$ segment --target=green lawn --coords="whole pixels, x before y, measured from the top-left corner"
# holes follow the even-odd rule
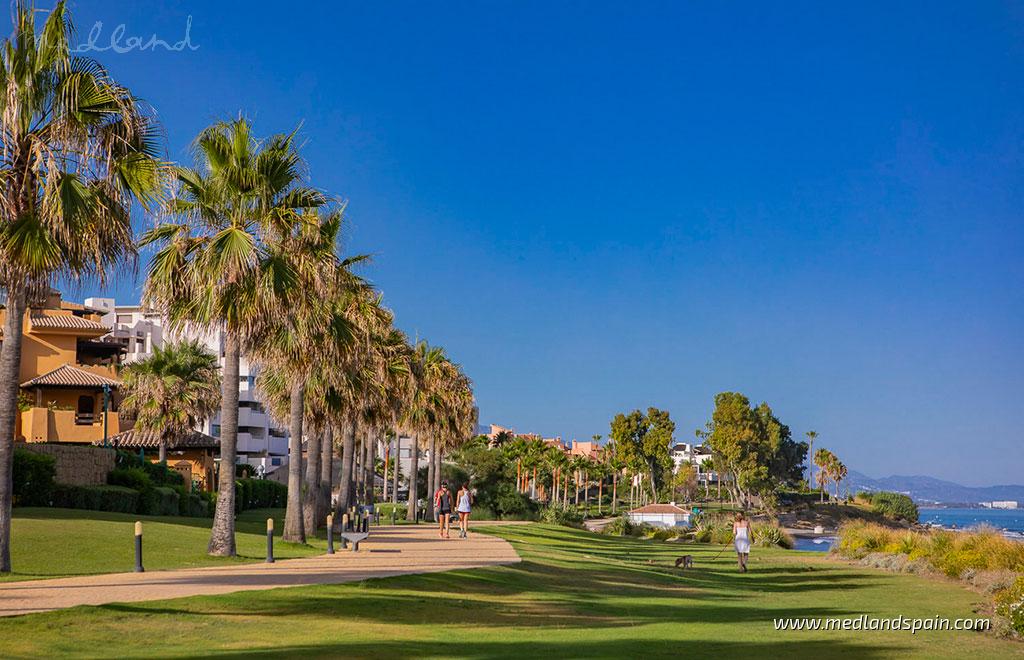
[[[775,632],[772,617],[852,616],[968,617],[984,597],[947,582],[852,567],[809,553],[754,550],[750,574],[737,574],[727,554],[712,562],[714,548],[605,537],[565,528],[531,525],[490,529],[512,542],[525,561],[518,565],[428,575],[391,578],[346,585],[292,588],[137,604],[88,607],[0,620],[0,646],[5,657],[51,656],[186,657],[210,656],[315,657],[507,657],[522,660],[575,657],[825,658],[1022,657],[1024,644],[997,639],[991,634],[963,632]],[[696,569],[676,575],[669,566],[673,558],[685,551],[696,555]]]
[[[134,521],[143,521],[144,563],[146,570],[156,570],[221,564],[230,562],[263,561],[266,554],[266,518],[274,517],[277,537],[283,528],[284,509],[251,510],[239,516],[236,535],[239,557],[233,559],[209,557],[206,552],[212,518],[153,517],[79,510],[40,508],[15,508],[12,530],[12,564],[16,572],[0,575],[0,581],[24,580],[99,573],[134,571]],[[279,538],[275,543],[275,557],[284,559],[324,553],[327,544],[323,540],[311,539],[311,546],[283,543]]]

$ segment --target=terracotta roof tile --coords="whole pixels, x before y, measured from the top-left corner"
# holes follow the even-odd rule
[[[115,446],[122,448],[159,448],[159,435],[151,431],[144,431],[133,429],[112,436],[108,441]],[[197,431],[192,431],[190,434],[169,442],[168,446],[170,450],[193,448],[219,449],[221,443],[218,439]],[[98,440],[94,444],[102,444],[102,440]]]
[[[690,511],[671,504],[650,504],[630,510],[629,513],[671,514],[687,514],[691,513]]]
[[[82,317],[71,315],[50,316],[38,315],[31,315],[31,329],[84,329],[108,332],[109,328],[100,323]]]
[[[20,384],[22,388],[39,386],[62,387],[95,387],[99,388],[108,385],[112,387],[119,387],[119,381],[77,368],[68,364],[65,364],[47,373]]]

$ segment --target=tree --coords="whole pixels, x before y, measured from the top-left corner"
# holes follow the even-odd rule
[[[828,450],[824,448],[819,448],[814,455],[814,464],[818,467],[819,471],[816,478],[820,489],[821,495],[820,501],[824,503],[825,487],[829,481],[831,472],[830,468],[835,460],[835,456]]]
[[[211,332],[222,331],[224,349],[223,386],[221,405],[221,466],[217,500],[208,553],[219,556],[235,556],[235,496],[234,467],[237,457],[239,363],[242,347],[259,325],[289,304],[289,297],[303,294],[296,287],[298,278],[292,263],[281,250],[280,227],[291,227],[298,216],[327,202],[322,194],[301,184],[302,164],[291,135],[276,135],[261,141],[253,137],[250,123],[244,118],[217,123],[202,131],[194,143],[198,168],[175,167],[178,190],[169,208],[171,219],[144,234],[139,245],[158,247],[150,262],[143,300],[163,314],[173,328],[195,326]]]
[[[698,488],[697,473],[696,467],[689,463],[682,463],[674,475],[672,484],[674,493],[679,500],[687,502],[691,501]]]
[[[803,466],[807,456],[808,448],[808,443],[794,441],[789,427],[781,422],[774,414],[769,405],[763,402],[758,407],[756,411],[761,423],[763,431],[767,436],[770,457],[769,464],[769,475],[778,487],[794,488],[799,486],[803,478]]]
[[[830,477],[835,485],[835,489],[836,503],[838,503],[840,495],[839,490],[839,485],[842,480],[846,478],[847,474],[847,467],[837,457],[833,456],[829,466]]]
[[[657,501],[657,485],[663,481],[663,475],[670,472],[673,463],[670,454],[675,426],[668,412],[653,407],[649,407],[646,414],[647,429],[643,436],[642,445],[642,450],[649,471],[652,499]]]
[[[157,434],[159,441],[159,461],[166,464],[168,444],[184,436],[215,411],[220,402],[220,379],[218,359],[196,341],[186,341],[156,348],[150,357],[128,365],[122,370],[123,388],[122,413],[135,418],[135,428]]]
[[[814,454],[813,447],[814,441],[818,436],[818,432],[811,430],[804,433],[808,439],[808,448],[807,457],[812,459],[809,465],[809,473],[808,484],[813,483],[814,477],[813,464],[814,466],[813,459]]]
[[[19,0],[12,9],[13,31],[2,47],[2,93],[0,97],[0,174],[4,189],[0,206],[0,287],[6,294],[0,361],[0,572],[11,571],[10,550],[13,451],[24,317],[30,304],[47,293],[52,283],[61,277],[76,280],[93,277],[103,283],[110,270],[135,257],[131,219],[133,202],[150,211],[163,199],[166,168],[157,126],[147,107],[94,60],[71,56],[69,44],[74,29],[65,2],[57,2],[37,34],[35,7]]]

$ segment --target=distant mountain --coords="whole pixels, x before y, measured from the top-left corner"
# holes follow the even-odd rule
[[[892,476],[875,479],[851,469],[841,486],[844,490],[848,486],[851,493],[861,490],[877,491],[881,490],[898,492],[906,494],[916,501],[923,503],[976,503],[997,500],[1015,500],[1024,506],[1024,485],[1002,485],[982,487],[970,487],[927,476]]]

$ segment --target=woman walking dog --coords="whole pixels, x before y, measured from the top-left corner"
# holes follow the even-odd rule
[[[749,521],[746,519],[742,512],[737,512],[735,515],[733,528],[734,546],[736,551],[741,572],[747,572],[747,563],[749,556],[751,541],[751,530]]]

